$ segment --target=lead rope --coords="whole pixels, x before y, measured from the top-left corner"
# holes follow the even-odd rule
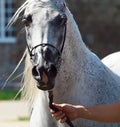
[[[53,91],[49,91],[49,105],[50,109],[54,110],[56,112],[61,111],[59,109],[55,107],[52,103],[53,103]],[[74,127],[73,123],[72,123],[67,115],[66,116],[67,119],[66,122],[69,126],[70,127]]]

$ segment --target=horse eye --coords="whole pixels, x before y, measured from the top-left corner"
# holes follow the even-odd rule
[[[29,25],[32,21],[32,16],[30,15],[26,16],[25,16],[22,21],[25,25],[25,26],[29,26]]]
[[[61,25],[61,26],[66,24],[67,20],[67,16],[63,14],[61,15],[59,15],[55,18],[54,23],[57,25]]]
[[[23,19],[22,22],[23,22],[25,26],[29,26],[29,21],[28,21],[25,19]]]
[[[66,15],[62,15],[61,18],[61,24],[59,25],[65,25],[67,21],[67,16]]]

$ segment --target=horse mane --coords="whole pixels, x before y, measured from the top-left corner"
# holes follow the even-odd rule
[[[29,0],[26,0],[17,10],[11,19],[8,24],[8,27],[12,25],[16,22],[20,15],[26,8],[29,2]]]
[[[25,99],[26,100],[32,104],[36,96],[38,89],[36,85],[36,82],[32,75],[32,63],[31,63],[29,54],[27,52],[25,62],[25,66],[23,78],[24,83],[22,84],[24,85],[22,93],[22,99]]]

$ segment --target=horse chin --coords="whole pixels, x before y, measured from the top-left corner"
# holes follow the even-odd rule
[[[55,84],[55,77],[53,77],[49,76],[44,73],[43,74],[42,76],[34,76],[35,81],[36,79],[37,84],[37,88],[44,91],[51,90],[54,88]],[[42,77],[42,78],[41,79],[41,77]]]
[[[49,81],[46,85],[46,83],[40,80],[37,80],[37,88],[41,90],[45,91],[49,90],[48,91],[53,89],[55,84],[55,80]]]

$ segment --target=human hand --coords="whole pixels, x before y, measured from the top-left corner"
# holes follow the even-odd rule
[[[72,120],[76,119],[78,115],[76,114],[78,114],[77,110],[77,106],[69,104],[57,104],[53,103],[53,107],[54,106],[61,111],[55,112],[55,111],[51,109],[52,116],[57,120],[60,120],[61,124],[62,123],[66,122],[68,116],[70,120]]]

